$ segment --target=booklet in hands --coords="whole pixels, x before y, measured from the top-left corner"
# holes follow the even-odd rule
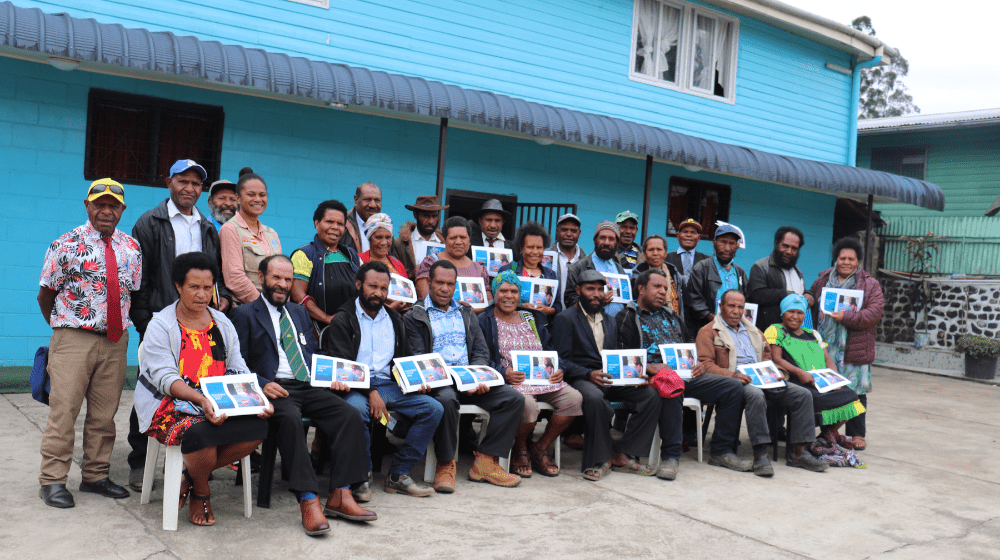
[[[236,374],[204,378],[200,379],[200,386],[203,393],[212,403],[216,415],[226,414],[228,416],[255,415],[262,413],[269,406],[269,402],[259,385],[257,376],[253,374]]]

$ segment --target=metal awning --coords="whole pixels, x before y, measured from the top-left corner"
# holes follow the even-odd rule
[[[474,90],[419,78],[303,58],[164,32],[156,32],[72,17],[64,13],[47,14],[36,8],[21,8],[8,1],[0,3],[0,54],[47,59],[68,68],[79,62],[81,68],[102,72],[116,71],[138,77],[171,76],[188,85],[213,84],[252,91],[385,111],[462,121],[482,127],[578,145],[650,156],[659,160],[777,184],[857,198],[873,195],[876,201],[901,202],[943,211],[945,198],[936,184],[866,169],[775,154],[704,139],[617,118],[541,104],[485,91]]]

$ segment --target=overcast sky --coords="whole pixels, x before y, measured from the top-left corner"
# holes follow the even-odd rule
[[[856,17],[866,14],[870,17],[879,39],[900,51],[910,64],[910,71],[904,81],[922,114],[928,114],[994,108],[1000,108],[1000,62],[997,23],[1000,19],[1000,3],[984,0],[951,0],[945,3],[916,0],[782,0],[789,4],[847,25]]]

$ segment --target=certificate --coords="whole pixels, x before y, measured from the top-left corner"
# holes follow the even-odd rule
[[[645,374],[646,370],[646,349],[636,350],[602,350],[601,352],[604,372],[610,376],[612,385],[637,385],[646,382]]]
[[[823,312],[827,314],[839,311],[857,311],[861,309],[865,293],[861,290],[853,290],[824,287],[821,292],[821,303]]]
[[[496,276],[502,267],[513,262],[513,250],[500,247],[485,247],[473,246],[473,259],[486,268],[490,277]]]
[[[660,344],[659,348],[662,360],[665,365],[673,370],[683,379],[691,379],[691,371],[697,362],[697,352],[695,344]]]
[[[851,385],[850,381],[832,369],[820,369],[816,370],[808,370],[813,377],[818,393],[825,393],[842,387]]]
[[[762,389],[786,387],[783,373],[777,368],[771,360],[768,361],[740,366],[737,368],[739,372],[750,377],[754,386]]]
[[[475,366],[453,366],[448,368],[455,382],[456,389],[460,391],[468,391],[476,389],[478,385],[483,384],[490,387],[504,385],[506,380],[499,372],[488,366],[477,365]]]
[[[554,351],[511,351],[511,359],[514,370],[525,374],[524,385],[549,385],[551,376],[559,367],[558,353]]]
[[[396,273],[390,273],[390,281],[388,295],[389,300],[401,301],[407,303],[415,303],[417,299],[414,283],[411,280]]]
[[[528,303],[548,307],[553,307],[556,299],[556,295],[560,281],[539,278],[520,277],[521,288],[520,297],[520,303]]]
[[[229,416],[254,415],[262,413],[270,404],[259,385],[257,376],[253,374],[237,374],[203,378],[200,381],[200,388],[212,403],[216,415],[225,414]]]
[[[397,382],[405,394],[420,390],[422,385],[426,385],[430,388],[452,385],[452,378],[448,371],[447,366],[440,354],[430,353],[393,360],[394,364],[392,370]]]
[[[558,262],[558,252],[553,250],[545,250],[543,253],[543,257],[540,264],[549,268],[554,269],[554,263]]]
[[[469,304],[472,308],[479,309],[488,307],[485,283],[482,277],[468,277],[460,276],[456,278],[456,286],[453,298],[456,302],[464,302]]]
[[[312,373],[311,386],[329,388],[333,382],[342,382],[351,388],[357,388],[366,389],[370,388],[370,372],[367,364],[317,354],[313,354],[312,361]]]
[[[758,313],[758,304],[750,303],[745,303],[744,317],[752,324],[756,324],[756,321]]]
[[[611,302],[618,303],[627,303],[632,301],[632,297],[631,286],[628,275],[620,274],[602,273],[606,279],[605,292],[614,292],[614,296]]]
[[[423,261],[426,257],[431,255],[435,255],[445,250],[445,245],[441,243],[433,242],[425,242],[423,246],[424,247],[422,255],[415,255],[416,262],[419,263]]]

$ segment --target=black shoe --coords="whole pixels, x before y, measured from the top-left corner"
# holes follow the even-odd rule
[[[748,472],[752,470],[752,465],[750,461],[740,459],[733,453],[726,453],[718,455],[711,455],[708,464],[714,466],[719,466],[739,472]]]
[[[773,467],[769,459],[766,450],[765,451],[754,457],[753,466],[753,471],[755,475],[762,477],[772,477],[774,473]]]
[[[72,494],[67,489],[65,484],[54,484],[52,485],[41,486],[39,492],[39,496],[47,506],[59,508],[73,508],[75,504]]]
[[[80,491],[99,494],[105,497],[117,499],[122,499],[130,497],[130,493],[123,487],[114,483],[108,478],[103,479],[93,483],[81,482]]]
[[[795,458],[790,455],[786,457],[786,465],[790,467],[796,467],[815,472],[823,472],[828,469],[828,465],[826,462],[814,457],[809,452],[803,452],[799,458]]]

